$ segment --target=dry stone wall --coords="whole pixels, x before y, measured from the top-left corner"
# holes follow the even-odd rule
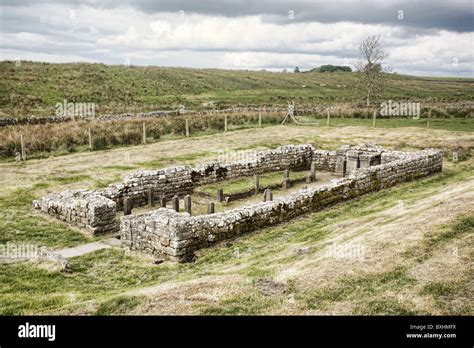
[[[363,144],[365,145],[354,146],[344,145],[335,151],[319,150],[314,150],[312,160],[318,170],[332,171],[342,175],[348,173],[361,167],[363,168],[380,164],[381,162],[381,155],[387,151],[378,146]],[[387,162],[399,158],[395,156],[387,157]]]
[[[254,156],[244,160],[227,163],[215,162],[204,163],[194,168],[187,166],[179,166],[156,170],[139,171],[125,177],[122,183],[114,184],[102,190],[74,190],[48,195],[33,203],[34,208],[61,220],[88,230],[92,234],[106,233],[117,229],[115,222],[115,212],[122,209],[126,197],[134,207],[143,206],[148,203],[148,190],[151,189],[156,198],[162,198],[169,200],[176,195],[181,197],[192,192],[195,187],[204,184],[217,182],[226,179],[287,169],[310,169],[314,148],[310,145],[286,145],[276,149],[257,152]],[[91,213],[88,209],[89,205],[95,209]],[[102,208],[95,208],[98,204]],[[110,203],[114,203],[113,207]]]
[[[33,201],[33,207],[41,211],[58,219],[85,229],[90,233],[95,235],[118,231],[118,222],[116,219],[116,206],[115,202],[92,191],[82,190],[71,190],[46,196],[38,200]]]
[[[136,119],[159,118],[176,116],[185,114],[190,116],[197,115],[203,116],[208,115],[216,115],[239,114],[246,113],[255,114],[260,113],[264,114],[273,113],[287,113],[288,107],[235,107],[237,108],[214,109],[198,111],[194,110],[157,110],[146,112],[98,115],[90,118],[97,120],[113,120]],[[78,119],[71,116],[59,116],[53,115],[51,116],[32,116],[17,118],[10,117],[6,118],[0,118],[0,127],[15,125],[32,124],[39,124],[56,123],[69,122]],[[315,107],[300,107],[295,110],[297,114],[302,115],[308,114],[321,113],[326,110],[327,106],[317,106]]]
[[[353,146],[344,145],[336,151],[317,150],[311,145],[288,145],[272,150],[259,152],[247,160],[228,163],[214,162],[204,163],[193,168],[189,166],[180,166],[151,171],[140,171],[126,177],[122,183],[111,185],[103,190],[75,190],[52,194],[33,202],[33,208],[66,222],[85,229],[93,235],[118,231],[116,211],[123,208],[124,197],[130,200],[134,206],[146,205],[148,201],[148,191],[152,189],[157,201],[158,197],[168,200],[174,195],[183,196],[191,193],[197,186],[227,179],[287,169],[293,170],[309,169],[313,162],[318,170],[334,171],[347,177],[338,181],[336,185],[324,186],[316,191],[303,190],[286,198],[226,212],[195,217],[161,208],[150,214],[123,217],[121,234],[125,244],[133,248],[181,260],[188,258],[192,251],[213,242],[224,239],[295,216],[356,195],[390,186],[400,182],[441,170],[442,154],[438,149],[413,153],[386,150],[371,145]],[[308,194],[318,202],[309,204],[306,198]],[[190,229],[194,232],[190,238],[183,238]],[[165,238],[162,234],[169,230],[171,234]],[[344,186],[342,195],[338,190]]]
[[[131,200],[133,206],[141,206],[147,204],[147,193],[149,188],[153,189],[155,195],[162,197],[168,200],[175,195],[182,196],[191,193],[194,187],[192,179],[192,168],[188,166],[177,166],[167,168],[162,170],[144,171],[135,172],[125,178],[121,188],[121,194],[118,198],[122,200],[125,197]]]
[[[382,189],[407,181],[442,171],[443,151],[431,149],[412,153],[385,154],[380,148],[345,148],[345,152],[353,150],[364,156],[379,158],[370,163],[380,163],[384,159],[393,161],[362,168],[356,168],[347,177],[335,180],[331,183],[322,187],[302,189],[285,197],[244,207],[208,215],[192,216],[186,213],[178,213],[169,209],[161,208],[150,213],[133,216],[122,217],[120,231],[122,242],[129,248],[143,251],[172,260],[185,261],[192,259],[194,251],[207,246],[212,243],[234,237],[247,232],[272,225],[306,213],[319,210],[329,205],[355,197],[365,193]]]
[[[213,183],[223,180],[277,171],[288,169],[291,170],[298,170],[309,169],[311,165],[314,147],[310,145],[286,145],[273,150],[261,151],[254,154],[245,160],[227,163],[223,163],[215,161],[201,164],[192,170],[193,182],[197,185]]]
[[[177,115],[205,115],[245,113],[260,113],[264,115],[268,113],[279,113],[286,114],[288,108],[275,106],[263,106],[261,107],[240,107],[221,109],[209,109],[200,111],[194,110],[187,110],[183,111],[179,109],[175,110],[156,110],[145,112],[97,115],[93,119],[102,120],[142,119],[166,117]],[[51,116],[32,116],[17,118],[12,117],[0,118],[0,127],[15,125],[32,124],[40,124],[66,122],[74,121],[74,117],[53,115]],[[460,102],[442,103],[442,105],[424,103],[424,107],[445,110],[453,109],[466,110],[472,110],[474,103],[464,101]],[[298,107],[295,111],[297,115],[325,114],[329,106],[327,105],[318,105],[314,106],[306,106]],[[356,103],[340,103],[334,112],[338,114],[347,110],[365,112],[366,110],[365,105],[362,106]]]
[[[258,152],[246,160],[225,163],[214,161],[201,164],[194,168],[187,166],[170,167],[162,170],[138,171],[126,177],[123,183],[111,185],[107,189],[97,192],[116,202],[118,209],[122,209],[124,198],[130,199],[134,206],[145,206],[148,201],[148,189],[152,189],[155,196],[169,200],[175,195],[182,196],[191,193],[196,186],[212,183],[228,179],[288,169],[293,170],[310,169],[314,148],[310,145],[286,145],[276,149]]]
[[[315,165],[317,170],[334,171],[335,171],[336,164],[337,158],[337,152],[335,151],[321,150],[317,149],[319,150],[314,150],[312,160]]]

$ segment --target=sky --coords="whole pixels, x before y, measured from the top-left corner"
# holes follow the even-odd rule
[[[160,0],[153,1],[74,0],[1,0],[0,60],[8,60],[56,62],[84,62],[140,66],[145,65],[281,71],[285,68],[292,71],[296,65],[303,71],[325,64],[355,66],[359,55],[358,48],[361,41],[371,35],[379,35],[389,56],[387,62],[396,73],[413,75],[474,77],[474,0],[424,0],[420,1],[380,0],[303,0],[299,1],[267,0]]]

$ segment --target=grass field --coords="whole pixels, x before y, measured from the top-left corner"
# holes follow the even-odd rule
[[[252,178],[240,178],[236,179],[229,180],[225,188],[224,194],[236,194],[240,192],[245,192],[252,189],[254,187]],[[270,185],[281,184],[283,176],[283,172],[275,172],[273,173],[263,174],[259,176],[259,183],[262,188]],[[208,184],[197,188],[196,192],[201,192],[211,196],[215,195],[218,188],[223,186],[219,184]],[[298,172],[291,172],[290,179],[304,179],[307,172],[300,171]]]
[[[286,106],[287,100],[294,100],[298,106],[341,103],[364,104],[364,96],[361,88],[355,88],[357,81],[357,73],[279,73],[252,71],[122,66],[109,66],[101,64],[55,64],[23,62],[18,66],[13,62],[2,61],[0,65],[0,117],[38,115],[53,115],[55,111],[55,104],[65,99],[69,102],[95,102],[97,114],[111,113],[115,114],[127,111],[141,111],[163,109],[177,109],[181,104],[190,109],[226,108],[232,106],[252,106],[275,105]],[[405,100],[427,103],[462,102],[474,100],[474,79],[462,79],[422,78],[400,75],[389,75],[380,98],[384,99]]]
[[[88,131],[90,127],[92,136],[93,151],[122,147],[141,144],[143,124],[142,120],[121,120],[119,121],[99,121],[93,122],[81,121],[64,123],[40,125],[25,125],[0,128],[0,161],[14,161],[21,148],[21,136],[23,135],[28,160],[87,151],[92,151],[89,147]],[[147,120],[147,143],[166,141],[174,139],[181,139],[185,137],[185,122],[186,116],[177,116],[172,119],[155,119]],[[224,131],[224,115],[215,115],[214,116],[196,117],[189,120],[191,137],[198,137],[221,133]],[[430,122],[430,129],[444,129],[454,131],[474,131],[474,118],[432,118]],[[412,127],[427,128],[427,118],[421,118],[417,120],[410,118],[378,118],[376,124],[377,128],[389,128]],[[228,116],[228,131],[247,129],[258,127],[258,115],[247,114]],[[330,129],[354,126],[372,127],[372,120],[368,118],[331,118],[330,123]],[[310,127],[325,128],[327,123],[321,115],[297,116],[302,127]],[[262,127],[279,125],[284,118],[283,114],[273,113],[262,116]]]
[[[199,251],[197,262],[185,264],[165,263],[156,265],[151,257],[114,248],[94,252],[71,259],[72,273],[63,273],[48,261],[32,261],[0,265],[0,314],[360,314],[364,315],[383,314],[472,314],[474,218],[474,161],[472,156],[461,162],[453,163],[447,151],[442,173],[375,193],[272,227]],[[313,143],[317,148],[334,149],[341,144],[372,142],[392,149],[413,150],[429,147],[449,149],[455,146],[474,147],[473,120],[448,119],[436,120],[428,130],[421,121],[399,120],[397,127],[389,120],[380,120],[375,128],[370,127],[371,120],[331,120],[331,126],[281,126],[242,129],[225,133],[203,134],[189,138],[162,138],[150,144],[88,152],[80,152],[18,163],[0,162],[0,243],[29,243],[54,249],[80,245],[97,239],[57,221],[31,212],[31,201],[47,193],[77,188],[103,187],[140,168],[161,168],[174,164],[192,164],[216,158],[221,148],[229,151],[272,148],[284,144]],[[346,243],[363,246],[363,257],[341,257],[334,253],[334,247]]]

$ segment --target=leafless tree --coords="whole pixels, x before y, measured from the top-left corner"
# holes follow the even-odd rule
[[[370,36],[361,42],[359,48],[360,58],[356,65],[356,69],[360,74],[360,81],[366,90],[366,99],[367,107],[370,107],[370,99],[381,86],[385,73],[390,72],[392,67],[384,66],[385,60],[388,56],[388,54],[384,49],[380,40],[380,36]]]

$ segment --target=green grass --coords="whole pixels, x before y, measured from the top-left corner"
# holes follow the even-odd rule
[[[208,156],[213,154],[209,152],[200,151],[194,152],[184,155],[171,157],[162,157],[147,161],[137,163],[137,166],[148,169],[157,169],[165,167],[171,165],[181,165],[183,164],[194,165],[198,159],[201,159]]]
[[[105,188],[112,184],[115,184],[122,181],[122,179],[123,175],[119,174],[115,174],[113,177],[113,178],[105,180],[96,180],[95,179],[93,187],[98,189],[101,188]]]
[[[472,270],[468,270],[462,280],[449,282],[433,282],[425,285],[421,292],[424,295],[432,297],[437,307],[443,315],[471,315],[474,308],[472,301]]]
[[[137,166],[123,165],[116,165],[114,166],[109,166],[103,167],[103,169],[108,170],[109,170],[116,171],[114,170],[125,171],[132,170],[137,168]]]
[[[145,296],[121,296],[105,301],[100,304],[95,314],[100,316],[109,315],[119,314],[123,315],[127,313],[128,311],[132,310],[136,307],[143,304],[146,300]]]
[[[396,268],[394,270],[377,274],[369,274],[362,276],[347,277],[340,280],[336,286],[317,288],[307,291],[302,294],[297,294],[296,299],[302,300],[309,309],[318,309],[323,310],[327,308],[329,304],[342,301],[352,300],[360,303],[356,308],[354,314],[368,315],[385,314],[394,314],[398,315],[417,314],[406,308],[394,304],[392,300],[387,301],[373,298],[375,294],[379,294],[389,290],[396,292],[401,290],[414,284],[415,280],[406,275],[406,271],[402,268]],[[373,299],[368,301],[366,299]]]
[[[215,196],[218,188],[224,188],[224,195],[231,195],[246,192],[254,188],[253,177],[246,177],[244,178],[232,179],[228,180],[215,184],[204,185],[196,188],[196,192],[201,192],[213,196]],[[260,188],[268,187],[268,186],[277,184],[282,183],[283,179],[283,172],[272,172],[274,173],[261,174],[259,177],[259,184]],[[307,171],[290,171],[290,178],[294,180],[299,179],[305,178]]]
[[[72,274],[64,274],[57,271],[49,271],[29,263],[12,264],[0,266],[0,313],[5,314],[20,314],[68,312],[78,310],[92,300],[97,304],[94,314],[125,313],[142,304],[142,299],[122,299],[123,293],[130,290],[158,284],[169,280],[180,281],[199,278],[206,275],[221,274],[218,265],[238,265],[244,261],[245,267],[237,272],[253,279],[271,276],[277,266],[290,264],[299,256],[277,257],[286,249],[298,243],[306,243],[310,245],[321,240],[331,232],[329,226],[342,220],[368,214],[370,205],[387,204],[386,199],[393,203],[400,199],[407,200],[423,191],[423,186],[431,182],[432,186],[442,187],[444,183],[459,179],[461,169],[458,174],[447,175],[441,179],[434,177],[423,179],[421,183],[415,182],[374,194],[364,196],[360,200],[348,202],[285,224],[242,236],[230,248],[222,244],[215,248],[204,250],[196,262],[191,264],[168,264],[155,265],[151,262],[138,259],[119,250],[109,249],[88,254],[71,260]],[[408,277],[403,269],[397,269],[391,272],[365,277],[348,278],[340,282],[337,287],[329,289],[319,289],[296,298],[311,306],[324,306],[332,301],[340,301],[346,299],[356,299],[359,295],[369,297],[374,292],[381,292],[394,286],[401,289],[411,284],[412,280]],[[268,299],[258,293],[226,299],[213,306],[200,308],[202,314],[260,314],[278,304],[281,299]],[[372,314],[387,312],[395,314],[412,314],[407,308],[394,306],[393,301],[383,307],[380,298],[377,305],[366,307],[362,301],[358,304],[357,313]],[[18,206],[23,206],[33,198],[24,192]],[[65,234],[63,230],[48,236],[50,238],[57,234]],[[71,302],[71,295],[75,300]],[[312,253],[318,250],[313,248]]]
[[[427,294],[433,295],[435,297],[445,296],[450,294],[453,292],[453,288],[454,288],[452,284],[436,282],[435,282],[427,284],[423,289],[423,292]]]
[[[355,315],[395,315],[399,316],[420,315],[427,315],[424,313],[420,313],[417,311],[412,309],[410,304],[403,304],[399,303],[397,299],[391,298],[382,298],[377,300],[369,300],[365,299],[355,306],[353,313]]]
[[[440,118],[438,119],[431,119],[430,129],[441,129],[451,131],[463,131],[474,132],[474,119],[456,118]],[[376,128],[395,128],[408,127],[427,128],[427,122],[426,118],[423,118],[416,120],[408,118],[398,118],[384,119],[378,118],[376,122]],[[371,128],[373,123],[372,119],[350,118],[332,118],[330,121],[330,127],[362,126]],[[326,126],[326,120],[319,120],[321,126]]]
[[[472,175],[472,165],[466,161],[446,169],[442,173],[371,194],[298,218],[286,223],[244,235],[233,241],[231,247],[223,243],[213,248],[200,250],[196,263],[184,264],[165,263],[157,266],[150,260],[145,260],[116,249],[103,250],[71,259],[72,274],[65,274],[55,270],[50,270],[34,262],[0,265],[0,314],[78,313],[113,314],[128,313],[146,304],[146,299],[128,294],[131,291],[169,281],[177,282],[209,276],[235,274],[251,281],[263,277],[272,277],[282,267],[290,267],[302,257],[292,252],[296,245],[308,246],[310,258],[325,247],[324,239],[333,233],[334,226],[341,222],[357,218],[362,222],[371,220],[377,210],[393,207],[402,200],[407,208],[421,198],[425,198],[440,191],[447,185],[465,180]],[[329,307],[332,302],[351,301],[355,303],[354,312],[361,314],[414,314],[411,309],[385,293],[390,289],[402,290],[414,285],[404,268],[397,268],[380,274],[345,278],[331,288],[316,288],[309,292],[294,288],[295,299],[309,308],[320,309]],[[56,248],[81,244],[91,240],[61,223],[53,222],[44,216],[31,213],[31,201],[50,185],[62,185],[61,181],[54,180],[46,182],[38,182],[30,189],[3,191],[0,197],[0,243],[19,243],[26,242]],[[225,298],[209,307],[205,306],[198,309],[202,314],[262,314],[284,303],[287,294],[270,298],[251,292],[246,294]],[[426,248],[436,249],[444,243],[472,231],[473,219],[469,216],[460,220],[442,234],[430,236],[426,239]],[[206,155],[203,151],[180,157],[192,161]],[[450,290],[439,285],[439,291],[434,286],[425,290],[426,294],[437,291],[448,294]],[[466,291],[466,284],[451,291],[455,294]],[[406,254],[407,259],[415,259],[416,255]]]
[[[286,105],[287,100],[292,99],[299,105],[348,102],[363,102],[363,93],[354,87],[357,83],[357,73],[310,73],[288,74],[265,72],[207,69],[119,66],[81,63],[59,64],[24,62],[18,67],[14,62],[2,61],[0,65],[0,78],[2,85],[0,92],[0,110],[5,116],[52,115],[55,111],[55,104],[66,99],[70,102],[93,102],[97,104],[96,113],[114,113],[155,109],[177,109],[182,103],[189,109],[200,109],[212,107],[223,108],[231,106],[250,105]],[[466,100],[473,100],[473,79],[433,79],[399,75],[389,75],[382,95],[382,99],[403,100],[451,101]]]
[[[397,292],[413,285],[416,281],[408,276],[404,268],[397,268],[391,271],[363,276],[346,277],[338,281],[337,285],[330,287],[317,287],[311,290],[299,291],[296,285],[289,279],[288,290],[280,295],[265,296],[252,289],[249,294],[232,296],[222,299],[216,304],[197,306],[201,315],[258,315],[270,311],[273,307],[286,305],[291,297],[297,303],[300,309],[309,310],[327,310],[329,306],[342,301],[355,301],[353,314],[364,315],[415,315],[420,314],[412,309],[408,304],[400,303],[397,298],[387,297],[383,295],[387,290]]]
[[[53,156],[63,156],[75,152],[86,152],[91,151],[85,144],[89,141],[83,130],[92,125],[83,121],[78,121],[74,123],[67,123],[39,125],[31,125],[0,128],[0,162],[13,162],[20,147],[20,134],[28,134],[26,141],[28,159],[38,159]],[[97,120],[92,123],[98,140],[94,146],[94,151],[102,151],[141,144],[141,121],[134,119],[124,119],[114,122]],[[161,134],[147,143],[153,143],[184,138],[184,118],[179,115],[170,120],[155,117],[146,121],[152,131]],[[191,125],[195,124],[196,129],[192,131],[190,141],[196,141],[202,136],[207,136],[223,132],[223,115],[212,115],[192,118]],[[436,118],[431,123],[431,129],[470,132],[474,131],[474,118]],[[377,128],[385,129],[408,127],[413,127],[426,129],[426,119],[415,120],[408,118],[393,118],[377,120]],[[229,131],[256,128],[258,115],[254,114],[236,114],[229,117]],[[350,126],[367,127],[365,131],[370,131],[372,127],[372,120],[361,118],[332,118],[329,129]],[[318,115],[309,115],[304,118],[312,124],[300,123],[301,127],[326,128],[326,121],[321,119]],[[264,119],[268,119],[267,126],[281,125],[282,115],[264,115]],[[266,141],[255,145],[265,148],[273,148],[283,144],[281,141]],[[143,163],[143,166],[154,168],[160,164],[160,159],[155,159],[151,163]],[[335,138],[327,147],[337,147],[337,143]],[[178,163],[179,157],[168,159],[170,163]],[[291,139],[291,143],[301,143],[304,139]],[[249,148],[248,144],[237,150],[243,150]]]
[[[240,295],[227,298],[221,301],[216,305],[202,306],[198,309],[201,315],[256,315],[263,314],[265,310],[267,310],[276,304],[275,299],[267,298],[254,291],[253,293],[246,295]]]
[[[464,234],[470,234],[474,233],[474,214],[462,216],[453,224],[449,224],[443,227],[440,231],[436,230],[426,236],[423,242],[423,246],[407,251],[405,255],[416,257],[418,262],[425,260],[431,256],[434,250],[440,246],[448,243],[454,239],[458,238]]]
[[[126,256],[124,251],[107,249],[95,252],[70,260],[72,274],[66,274],[41,268],[37,265],[23,263],[4,265],[0,268],[0,281],[3,285],[0,289],[0,314],[13,314],[47,312],[53,310],[66,310],[70,307],[74,309],[77,305],[69,300],[73,293],[76,300],[79,304],[93,299],[107,302],[96,310],[99,314],[116,311],[117,307],[122,309],[131,305],[122,301],[117,302],[109,299],[126,289],[158,283],[162,281],[172,279],[174,273],[170,267],[166,265],[157,266],[150,262],[138,262],[131,256]]]
[[[31,190],[25,189],[18,189],[5,196],[0,196],[0,232],[0,244],[13,243],[25,243],[37,245],[39,247],[43,246],[56,248],[72,246],[87,242],[89,239],[83,234],[69,228],[65,224],[48,219],[41,215],[32,213],[32,201],[37,197]]]
[[[460,182],[471,174],[466,168],[458,168],[454,170],[448,170],[436,175],[363,196],[356,199],[292,221],[290,224],[283,224],[241,237],[230,247],[221,246],[204,252],[196,264],[218,264],[232,262],[239,264],[245,261],[245,267],[241,272],[251,279],[272,276],[278,267],[289,265],[301,256],[291,255],[284,256],[284,251],[297,245],[309,246],[308,255],[315,255],[326,245],[314,246],[316,242],[324,240],[332,231],[332,227],[339,222],[357,218],[362,222],[371,220],[376,211],[392,207],[403,201],[407,209],[418,200],[426,197],[426,187],[430,187],[431,191],[428,195],[441,191],[447,183]],[[297,301],[303,303],[303,308],[324,310],[336,302],[351,301],[355,303],[353,314],[368,315],[409,315],[426,314],[415,311],[409,303],[400,302],[398,297],[385,294],[392,290],[395,294],[411,287],[417,282],[408,275],[405,268],[396,268],[388,272],[343,278],[336,286],[325,288],[317,287],[308,292],[295,289],[289,292],[294,294]],[[248,313],[240,305],[241,297],[224,299],[215,305],[199,309],[205,314],[244,314]],[[262,313],[284,298],[270,300],[257,295],[249,309],[249,313]],[[459,231],[449,237],[454,238],[469,230],[472,222],[469,218],[462,218],[452,226],[452,231]],[[406,254],[407,259],[418,262],[414,255]],[[428,243],[431,250],[439,246]],[[235,255],[240,255],[241,260]]]
[[[446,231],[440,234],[432,235],[429,236],[426,242],[428,248],[430,248],[458,237],[462,234],[467,233],[474,233],[474,214],[468,216],[462,217],[453,225],[449,226]]]
[[[44,189],[48,188],[51,184],[46,182],[38,182],[40,183],[35,183],[32,188],[35,190]]]
[[[61,185],[67,185],[69,184],[91,180],[91,177],[87,175],[73,175],[71,176],[53,176],[48,178],[49,180],[57,183]]]

